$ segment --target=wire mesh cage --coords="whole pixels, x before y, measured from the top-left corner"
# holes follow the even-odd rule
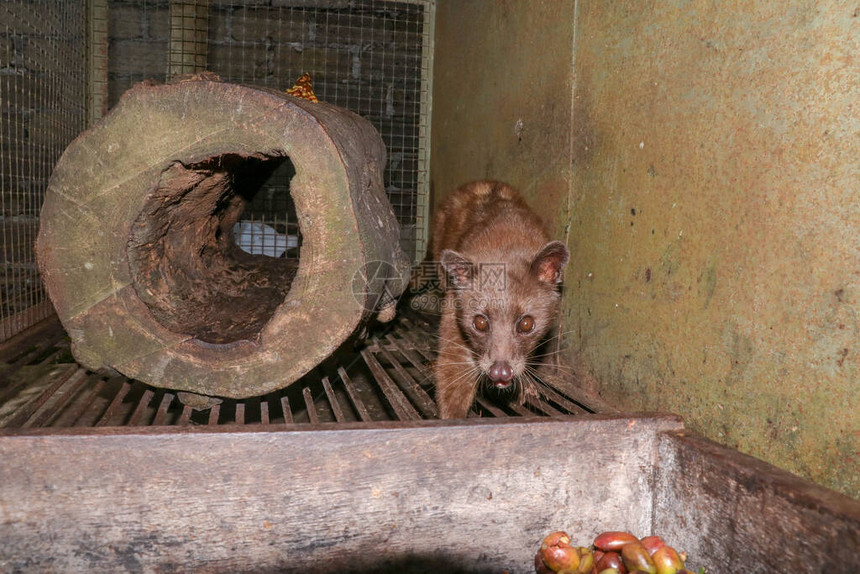
[[[109,105],[113,105],[124,91],[142,79],[166,80],[178,75],[212,71],[228,82],[286,90],[305,72],[310,76],[314,93],[319,99],[349,109],[370,120],[379,131],[389,151],[385,176],[386,190],[403,231],[403,248],[417,260],[424,254],[428,184],[427,171],[427,142],[433,2],[380,0],[220,1],[112,0],[109,4]],[[240,246],[254,253],[275,256],[295,256],[300,237],[288,191],[292,167],[288,164],[274,174],[255,197],[235,231]]]
[[[429,181],[429,123],[432,45],[435,0],[86,0],[46,3],[35,0],[10,0],[0,3],[0,51],[0,197],[2,201],[0,279],[0,342],[40,320],[52,312],[35,264],[34,247],[42,198],[54,163],[72,138],[116,104],[126,90],[143,80],[168,81],[180,75],[210,71],[225,81],[283,91],[291,88],[299,77],[308,73],[316,97],[364,116],[378,129],[388,153],[383,183],[401,228],[401,245],[417,262],[426,248]],[[301,236],[289,190],[295,167],[287,160],[258,190],[233,230],[238,246],[251,253],[279,257],[297,257]]]
[[[5,340],[15,333],[49,315],[52,311],[39,277],[33,249],[38,226],[38,216],[47,183],[55,162],[68,143],[85,125],[86,62],[85,31],[86,15],[83,2],[53,2],[46,11],[46,4],[23,0],[9,0],[0,3],[0,201],[2,208],[0,215],[0,340]]]

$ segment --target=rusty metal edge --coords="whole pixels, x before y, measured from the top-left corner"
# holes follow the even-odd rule
[[[516,424],[527,426],[537,424],[570,424],[591,425],[608,422],[624,422],[631,431],[650,427],[659,432],[684,430],[684,423],[680,416],[668,413],[629,413],[625,414],[589,414],[554,417],[541,416],[436,420],[414,420],[330,423],[297,423],[273,425],[252,425],[232,424],[147,427],[108,426],[98,427],[65,427],[14,429],[0,429],[0,440],[18,436],[114,436],[145,435],[150,436],[192,434],[226,434],[267,433],[337,431],[384,431],[400,429],[437,429],[443,427],[462,427]]]

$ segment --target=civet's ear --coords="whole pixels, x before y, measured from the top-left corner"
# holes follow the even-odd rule
[[[440,257],[440,262],[445,271],[451,286],[456,289],[465,289],[471,287],[473,283],[475,274],[475,264],[454,250],[442,250]]]
[[[531,266],[530,270],[540,281],[554,285],[558,285],[562,282],[564,269],[569,259],[569,250],[563,242],[555,240],[548,243],[540,250],[533,260]]]

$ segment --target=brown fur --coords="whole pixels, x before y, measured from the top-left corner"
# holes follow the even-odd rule
[[[550,240],[543,223],[513,188],[501,182],[479,181],[461,186],[450,195],[440,207],[434,220],[432,255],[443,267],[448,280],[441,316],[439,354],[435,367],[437,401],[442,419],[466,417],[481,382],[490,381],[500,388],[513,389],[521,403],[530,387],[529,358],[557,319],[559,294],[558,289],[569,254],[564,243]],[[526,317],[533,319],[533,327],[529,332],[517,328]],[[487,328],[483,331],[474,324],[478,314],[487,320]]]

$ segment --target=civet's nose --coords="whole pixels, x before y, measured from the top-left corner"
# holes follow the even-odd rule
[[[511,383],[513,379],[513,371],[509,363],[504,361],[497,361],[490,367],[488,374],[490,378],[497,388],[507,388]]]

